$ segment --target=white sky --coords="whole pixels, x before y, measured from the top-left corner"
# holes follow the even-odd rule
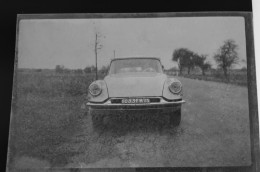
[[[200,54],[208,54],[208,60],[215,66],[213,55],[226,39],[233,39],[239,45],[238,53],[240,60],[246,59],[246,47],[244,18],[240,17],[174,17],[170,18],[138,18],[104,19],[49,19],[27,20],[21,20],[19,27],[18,56],[18,68],[55,68],[56,65],[63,65],[68,68],[83,68],[95,64],[94,43],[95,37],[95,33],[98,32],[102,35],[99,39],[103,47],[98,54],[98,67],[109,64],[109,60],[113,58],[113,52],[115,49],[116,57],[134,57],[138,56],[147,57],[159,57],[166,69],[171,68],[177,64],[171,61],[174,49],[184,47]],[[239,68],[246,65],[244,61],[235,67]]]

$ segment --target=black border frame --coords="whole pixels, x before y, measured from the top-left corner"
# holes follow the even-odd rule
[[[252,12],[230,12],[227,11],[223,12],[166,12],[158,13],[160,12],[152,13],[89,13],[85,14],[81,13],[69,14],[17,14],[16,33],[16,42],[15,55],[14,66],[13,89],[12,108],[11,112],[10,123],[9,131],[11,131],[12,117],[13,113],[15,113],[15,101],[16,95],[15,91],[16,85],[16,76],[18,48],[18,42],[19,24],[20,20],[41,19],[77,19],[100,18],[151,18],[174,17],[243,17],[245,22],[246,42],[247,68],[248,91],[249,107],[250,133],[251,155],[251,159],[252,163],[251,166],[243,166],[221,167],[183,167],[161,168],[120,168],[122,169],[114,168],[109,169],[115,171],[119,170],[120,171],[124,170],[125,171],[129,170],[132,171],[166,171],[170,170],[187,171],[242,171],[253,171],[257,172],[260,171],[260,162],[259,139],[259,132],[258,111],[256,79],[255,59],[254,48],[253,24],[252,20],[253,17]],[[95,169],[99,171],[103,169]],[[8,148],[8,154],[9,152],[9,146]]]

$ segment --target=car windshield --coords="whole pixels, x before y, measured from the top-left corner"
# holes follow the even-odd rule
[[[162,67],[160,61],[157,59],[145,59],[139,58],[141,59],[135,58],[131,59],[121,59],[112,61],[110,68],[109,74],[118,74],[123,73],[142,72],[149,72],[162,73]]]

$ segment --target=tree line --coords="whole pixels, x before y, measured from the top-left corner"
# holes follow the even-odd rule
[[[208,70],[212,68],[212,64],[208,61],[208,55],[206,54],[199,54],[190,50],[187,48],[177,48],[179,49],[175,49],[172,55],[172,60],[178,62],[178,64],[180,75],[182,75],[184,69],[187,69],[188,75],[195,67],[199,67],[201,69],[202,75],[205,75],[207,70]],[[228,79],[228,70],[232,68],[233,65],[238,63],[238,59],[239,60],[237,51],[238,47],[234,40],[230,39],[229,39],[225,41],[224,41],[223,45],[220,46],[216,53],[215,53],[213,58],[216,62],[218,66],[218,68],[222,70],[226,79]],[[56,73],[74,73],[81,74],[86,73],[86,74],[90,73],[94,73],[96,71],[96,67],[94,65],[85,67],[84,69],[68,69],[66,68],[62,65],[56,65],[55,69]],[[102,68],[97,71],[102,74],[106,74],[109,70],[109,66],[103,66]]]
[[[186,67],[189,75],[191,71],[196,66],[200,68],[203,76],[207,70],[211,69],[212,65],[207,60],[208,55],[204,54],[199,54],[192,51],[187,48],[178,48],[180,49],[175,49],[172,55],[172,59],[173,61],[177,61],[178,63],[180,73],[181,75],[183,71]],[[216,62],[218,66],[218,68],[222,69],[224,74],[225,78],[228,78],[228,70],[232,68],[234,64],[237,64],[239,59],[237,51],[238,47],[234,40],[230,39],[229,39],[225,41],[224,42],[222,46],[220,46],[220,47],[214,55],[214,57],[213,57]]]
[[[189,75],[190,73],[190,71],[196,66],[200,67],[202,71],[202,74],[205,75],[205,71],[210,68],[211,68],[211,64],[210,63],[206,61],[207,55],[201,54],[203,55],[200,55],[186,48],[181,48],[174,50],[172,58],[173,61],[177,61],[178,62],[180,74],[183,72],[184,68],[187,68],[188,72]]]
[[[94,73],[96,71],[96,67],[94,65],[90,66],[87,66],[83,69],[69,69],[67,68],[63,65],[56,65],[55,70],[56,73],[69,73],[84,74],[84,73],[87,74]],[[97,71],[102,74],[106,74],[108,72],[109,68],[109,66],[102,66],[102,68]]]

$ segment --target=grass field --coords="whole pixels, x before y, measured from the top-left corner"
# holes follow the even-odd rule
[[[57,74],[53,72],[21,71],[18,70],[17,75],[17,83],[14,92],[16,91],[16,97],[14,100],[12,110],[13,114],[11,124],[9,152],[10,163],[17,157],[25,156],[34,157],[41,159],[45,159],[54,164],[57,164],[66,162],[65,156],[63,155],[64,151],[57,148],[63,143],[66,142],[67,135],[70,135],[78,121],[83,114],[83,113],[80,107],[85,100],[85,94],[86,96],[88,86],[95,76],[94,74],[85,75],[65,74]]]
[[[95,74],[58,74],[53,71],[34,71],[30,70],[26,71],[19,71],[18,69],[16,77],[16,86],[14,90],[14,98],[12,110],[13,115],[12,116],[9,147],[9,161],[8,166],[11,167],[13,162],[14,162],[21,157],[31,157],[35,159],[45,160],[50,164],[45,166],[63,166],[70,162],[70,158],[77,155],[78,149],[74,153],[73,148],[69,151],[67,146],[64,146],[64,143],[69,143],[72,136],[80,130],[79,125],[85,118],[84,116],[85,110],[81,109],[81,105],[86,101],[85,96],[89,85],[95,78]],[[196,95],[192,97],[187,97],[194,94],[194,88],[188,88],[194,85],[196,88],[196,83],[201,86],[201,84],[207,88],[218,86],[218,84],[213,82],[198,81],[182,78],[186,91],[186,99],[188,100],[187,107],[192,98],[196,99]],[[95,136],[88,136],[89,131],[84,134],[86,135],[84,143],[89,142],[94,143],[89,145],[93,147],[97,141],[95,141],[96,137],[90,141],[90,139]],[[188,108],[189,114],[199,111],[195,109],[202,106],[201,105],[197,105],[191,107],[195,108],[191,111],[192,108]],[[211,89],[208,93],[210,96],[201,98],[201,102],[209,98],[215,89]],[[30,160],[23,160],[25,161],[29,161],[29,166],[35,164],[36,168],[40,165]],[[96,156],[96,153],[93,148],[91,155]],[[92,147],[86,149],[85,145],[82,149],[88,150]],[[185,122],[181,125],[185,126]],[[194,125],[186,125],[190,127]],[[203,112],[203,109],[198,110]]]

